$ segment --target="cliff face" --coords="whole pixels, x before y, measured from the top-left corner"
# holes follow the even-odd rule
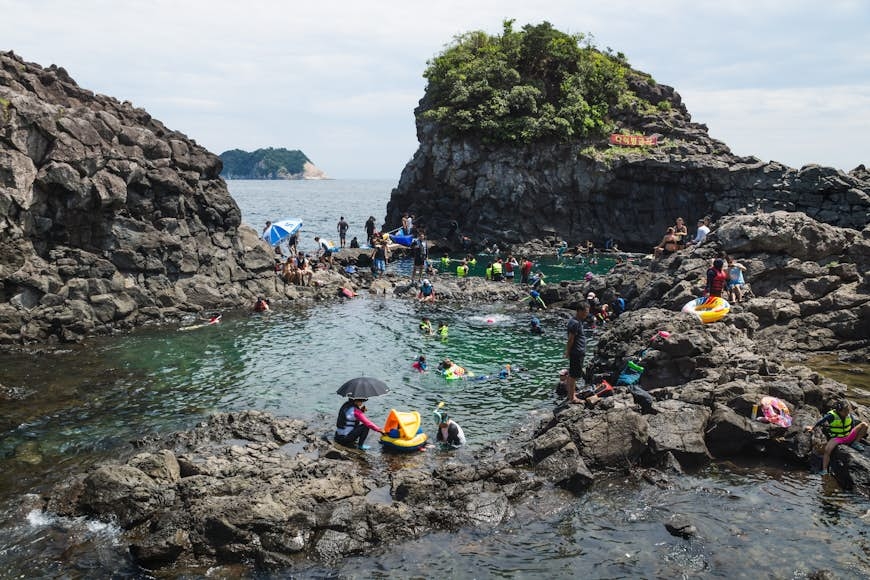
[[[250,227],[242,226],[240,211],[220,177],[221,160],[181,133],[170,130],[143,110],[78,87],[62,67],[41,68],[10,53],[0,53],[0,342],[24,342],[50,339],[75,340],[86,334],[176,316],[182,313],[246,302],[258,293],[273,294],[275,290],[271,250]]]
[[[695,221],[702,217],[781,210],[802,212],[824,223],[862,230],[870,217],[870,182],[862,166],[850,173],[813,165],[797,170],[775,162],[765,163],[756,158],[734,156],[726,145],[709,137],[706,126],[692,122],[676,90],[634,73],[629,79],[628,89],[636,98],[634,106],[611,109],[616,133],[657,135],[659,146],[640,148],[612,147],[605,138],[512,145],[487,143],[472,136],[455,136],[423,117],[428,105],[426,95],[416,111],[419,148],[403,171],[398,187],[393,190],[387,210],[387,227],[397,226],[404,212],[414,213],[433,238],[448,235],[451,220],[457,220],[461,232],[478,241],[488,239],[511,243],[557,236],[572,242],[616,240],[623,249],[649,252],[679,215],[685,218],[692,234]]]

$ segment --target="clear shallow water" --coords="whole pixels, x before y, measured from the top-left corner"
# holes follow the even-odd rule
[[[475,447],[504,434],[515,422],[525,420],[529,411],[549,407],[564,340],[564,318],[550,311],[542,317],[547,334],[533,338],[527,333],[528,315],[521,306],[493,305],[459,312],[443,305],[425,307],[410,301],[365,296],[346,302],[277,311],[267,316],[239,314],[225,316],[223,324],[183,333],[173,328],[145,329],[126,335],[97,339],[60,354],[0,354],[0,384],[34,392],[21,402],[0,402],[0,577],[56,576],[91,577],[134,572],[113,528],[86,521],[33,517],[26,493],[44,491],[54,482],[129,447],[127,442],[149,433],[188,428],[212,412],[252,408],[322,421],[329,432],[341,399],[333,393],[344,380],[363,373],[386,379],[393,392],[369,403],[370,416],[382,422],[390,407],[420,410],[427,422],[437,401],[445,400]],[[433,569],[451,577],[679,576],[705,575],[799,577],[818,562],[841,573],[867,574],[866,502],[799,472],[722,466],[679,480],[677,490],[666,491],[638,484],[601,484],[579,501],[552,491],[518,509],[518,518],[493,531],[470,530],[437,535],[347,561],[337,571],[355,577],[431,576]],[[247,222],[260,226],[266,219],[299,216],[306,221],[306,235],[332,232],[340,214],[351,222],[351,235],[360,234],[365,218],[383,211],[392,182],[244,182],[229,183]],[[478,375],[495,374],[504,363],[526,368],[506,380],[448,382],[433,374],[419,375],[409,365],[421,351],[433,364],[446,355]],[[691,515],[703,538],[686,544],[667,535],[661,523],[664,505]],[[418,335],[417,325],[422,315],[451,325],[447,342]],[[555,279],[582,275],[582,270],[544,260]],[[334,575],[336,570],[313,568],[306,575]],[[731,534],[732,524],[744,532]]]
[[[870,571],[864,506],[817,476],[775,468],[722,464],[711,466],[694,475],[673,479],[673,489],[663,489],[628,478],[598,483],[579,501],[566,494],[545,493],[518,506],[516,518],[492,530],[463,530],[453,534],[441,533],[343,562],[338,570],[344,578],[394,578],[397,572],[406,577],[430,577],[434,574],[450,578],[680,578],[703,577],[772,578],[804,578],[811,572],[826,568],[841,576],[867,577]],[[687,541],[670,535],[663,525],[674,512],[687,517],[698,529],[697,537]],[[314,568],[312,574],[329,575],[328,569]],[[807,489],[819,490],[808,498]]]

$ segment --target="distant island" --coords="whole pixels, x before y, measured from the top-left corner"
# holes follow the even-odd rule
[[[327,175],[313,164],[309,158],[301,151],[270,147],[249,152],[238,149],[229,150],[219,154],[224,166],[220,176],[226,179],[264,179],[277,180],[328,179]]]

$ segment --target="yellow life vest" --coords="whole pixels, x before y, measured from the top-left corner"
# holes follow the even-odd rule
[[[497,275],[503,274],[502,273],[502,263],[498,262],[494,262],[492,265],[492,274]]]
[[[827,426],[829,437],[846,437],[851,433],[853,425],[851,414],[844,421],[833,409],[827,414],[833,416],[833,420]]]
[[[456,272],[457,276],[460,277],[465,277],[467,274],[467,270],[468,270],[467,266],[465,266],[461,265],[457,267]]]

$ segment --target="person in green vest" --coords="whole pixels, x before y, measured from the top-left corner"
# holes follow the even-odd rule
[[[440,262],[441,260],[442,271],[445,272],[449,269],[450,261],[450,257],[446,255],[441,257]]]
[[[441,339],[446,339],[448,336],[448,326],[447,324],[442,322],[443,323],[439,323],[438,330],[438,335],[439,335]]]
[[[832,410],[828,411],[815,425],[806,427],[807,431],[811,431],[822,426],[829,440],[824,450],[822,466],[823,472],[828,470],[830,457],[834,449],[841,444],[849,445],[859,450],[864,450],[857,442],[868,434],[868,424],[864,422],[859,423],[851,414],[851,405],[846,399],[837,401]]]
[[[424,317],[420,323],[419,326],[421,332],[426,335],[433,335],[434,331],[432,327],[430,319],[428,317]]]
[[[491,275],[493,281],[503,281],[503,263],[500,258],[492,263],[492,270]]]
[[[463,262],[457,267],[456,271],[457,277],[467,277],[469,268],[466,261],[464,259]]]
[[[490,263],[485,270],[485,279],[488,280],[492,280],[493,265]]]

